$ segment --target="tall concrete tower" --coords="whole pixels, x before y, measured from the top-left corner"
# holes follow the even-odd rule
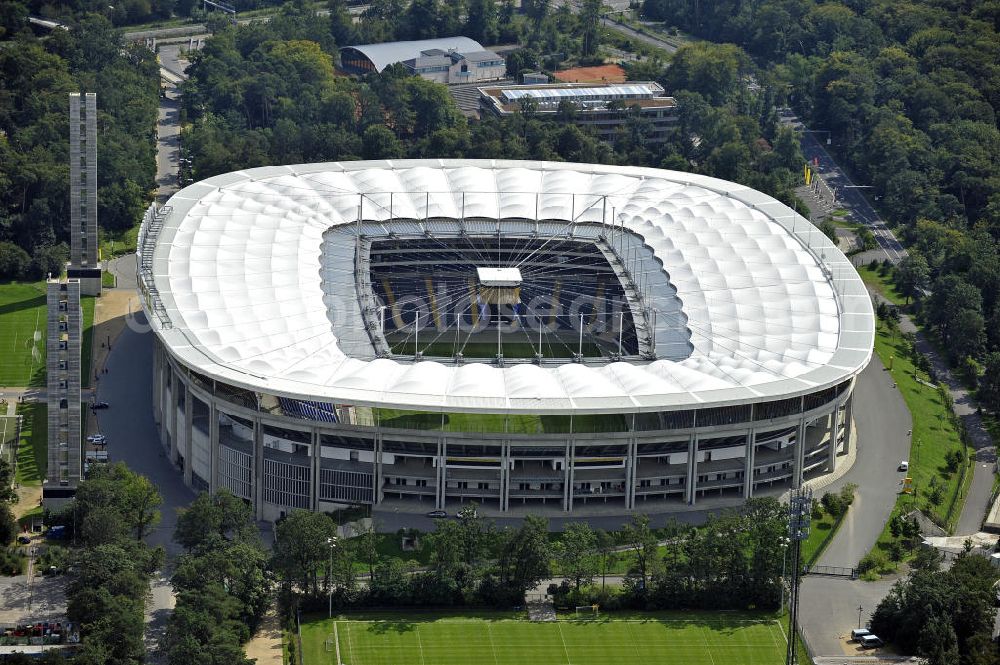
[[[58,509],[60,505],[72,497],[82,477],[81,402],[81,349],[82,337],[81,280],[73,278],[66,280],[49,279],[47,283],[47,346],[48,466],[46,480],[43,490],[43,501],[46,507]]]
[[[101,273],[98,261],[97,198],[97,117],[95,93],[85,93],[82,100],[80,93],[70,93],[70,184],[71,228],[69,277],[79,279],[83,295],[99,296],[101,292]]]

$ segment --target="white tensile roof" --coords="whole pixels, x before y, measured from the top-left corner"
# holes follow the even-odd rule
[[[266,167],[216,176],[184,188],[167,203],[172,208],[156,240],[152,274],[170,325],[150,314],[154,329],[173,354],[193,369],[224,382],[265,393],[346,404],[443,411],[537,413],[656,411],[777,399],[816,392],[858,374],[871,359],[875,320],[868,293],[850,262],[820,231],[779,201],[742,185],[691,174],[634,167],[485,160],[405,160]],[[459,219],[565,220],[568,226],[618,223],[642,238],[678,293],[693,349],[681,360],[498,366],[469,360],[460,365],[375,357],[363,328],[346,322],[362,320],[350,257],[335,266],[323,265],[325,242],[354,236],[329,232],[358,224],[359,208],[364,225],[388,226],[389,217],[431,225]],[[346,292],[332,304],[328,276],[332,268],[345,277],[334,288]]]
[[[364,54],[374,65],[375,71],[380,72],[390,65],[419,57],[423,51],[435,49],[465,53],[481,52],[485,49],[480,43],[470,38],[460,36],[421,40],[389,42],[344,47],[340,50],[353,49]]]

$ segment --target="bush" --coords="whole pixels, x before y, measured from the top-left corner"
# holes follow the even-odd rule
[[[8,547],[0,552],[0,574],[7,576],[16,576],[22,573],[24,568],[25,556],[19,552],[17,548]]]
[[[949,473],[953,473],[957,471],[963,460],[964,455],[961,450],[956,448],[949,451],[945,456],[946,464],[946,468]]]
[[[824,508],[829,514],[835,518],[839,517],[846,511],[846,507],[840,495],[841,494],[828,492],[822,496],[821,501]]]
[[[858,486],[854,483],[846,483],[839,493],[839,496],[845,507],[852,505],[854,500],[856,491]]]
[[[933,476],[930,482],[930,486],[928,490],[928,499],[931,504],[935,506],[940,506],[944,499],[944,485],[938,480],[937,476]]]
[[[863,575],[867,573],[890,573],[894,571],[895,567],[889,559],[886,553],[879,549],[875,549],[864,557],[858,562],[858,573]]]
[[[5,279],[16,279],[22,277],[30,264],[31,258],[24,250],[15,244],[10,242],[0,242],[0,278]]]

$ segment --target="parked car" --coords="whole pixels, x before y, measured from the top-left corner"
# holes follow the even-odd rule
[[[851,629],[851,636],[850,641],[855,642],[859,642],[861,638],[870,634],[870,631],[866,628]]]
[[[21,535],[17,537],[17,542],[21,544],[30,544],[31,540],[32,539],[28,536],[24,535]]]
[[[901,471],[908,471],[908,462],[907,460],[903,460],[899,463],[898,470]]]
[[[874,634],[869,634],[860,638],[861,647],[865,649],[877,648],[883,646],[884,644],[883,640]]]
[[[106,436],[102,434],[95,434],[87,437],[86,440],[89,443],[97,445],[101,445],[106,443]]]
[[[430,518],[446,518],[448,515],[446,511],[442,510],[435,510],[427,513],[426,516]]]
[[[91,410],[97,410],[108,409],[110,405],[106,402],[95,402],[91,404]]]

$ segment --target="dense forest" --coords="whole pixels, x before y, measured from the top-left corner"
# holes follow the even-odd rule
[[[724,0],[712,4],[688,0],[644,0],[644,15],[708,40],[732,43],[744,61],[754,62],[780,94],[777,101],[790,103],[813,129],[829,132],[834,151],[859,181],[872,186],[875,201],[888,223],[897,226],[911,253],[895,273],[904,295],[921,301],[922,318],[974,384],[982,376],[981,396],[994,411],[1000,409],[1000,276],[1000,175],[996,169],[1000,143],[996,112],[1000,99],[1000,5],[996,2],[954,2],[942,0],[820,2],[780,0],[746,3]],[[712,71],[706,71],[705,88],[719,89]],[[673,67],[663,77],[668,81],[674,77]]]
[[[509,119],[469,122],[462,116],[444,86],[408,76],[398,67],[357,80],[335,74],[336,46],[347,29],[340,12],[333,11],[327,23],[299,7],[288,6],[270,23],[225,28],[207,42],[204,49],[195,55],[183,88],[185,111],[190,124],[182,139],[193,165],[191,177],[199,179],[227,171],[260,165],[335,160],[416,157],[539,159],[657,166],[698,172],[740,181],[792,203],[802,159],[794,133],[779,128],[770,88],[749,89],[736,83],[750,63],[731,46],[704,45],[682,51],[689,64],[670,68],[670,88],[680,105],[680,131],[666,144],[647,143],[648,123],[625,108],[619,109],[627,121],[611,146],[573,124],[552,121],[530,112]],[[701,71],[713,68],[723,88],[705,89]]]
[[[56,30],[44,38],[35,37],[23,24],[0,29],[0,233],[0,278],[40,278],[48,272],[59,273],[68,254],[65,245],[69,238],[69,139],[68,92],[97,92],[98,98],[98,216],[101,228],[113,231],[131,228],[141,216],[155,181],[155,126],[158,109],[158,71],[154,53],[135,45],[126,46],[106,18],[88,15],[68,31]],[[9,3],[0,3],[7,11],[0,11],[0,16],[9,16]]]

